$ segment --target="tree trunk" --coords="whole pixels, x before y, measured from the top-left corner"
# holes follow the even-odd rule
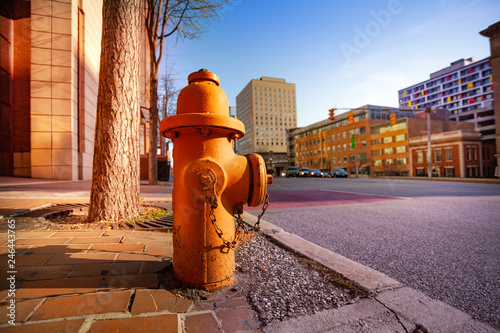
[[[157,168],[158,163],[157,160],[158,132],[158,70],[156,66],[152,63],[151,67],[150,82],[150,115],[149,138],[148,165],[148,173],[149,185],[157,185],[157,177],[158,173]]]
[[[140,121],[139,112],[139,42],[142,13],[144,8],[141,0],[104,0],[103,7],[103,19],[100,68],[98,94],[92,184],[89,211],[89,221],[115,221],[128,217],[138,216],[139,212],[140,189],[139,176],[139,125]]]

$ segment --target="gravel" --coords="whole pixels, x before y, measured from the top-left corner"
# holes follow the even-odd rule
[[[239,246],[236,255],[237,283],[247,293],[246,297],[256,312],[261,323],[266,325],[274,321],[278,321],[303,315],[309,315],[323,310],[335,308],[347,304],[353,303],[362,296],[361,292],[347,282],[343,281],[334,273],[311,261],[301,258],[274,244],[261,235],[256,235],[247,242]]]

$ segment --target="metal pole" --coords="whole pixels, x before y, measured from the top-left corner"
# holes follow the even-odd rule
[[[427,121],[428,139],[427,156],[428,164],[428,177],[432,179],[432,161],[431,142],[431,108],[427,107],[425,112],[427,113]]]

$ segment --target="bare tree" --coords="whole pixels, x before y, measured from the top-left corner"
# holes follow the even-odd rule
[[[147,0],[146,17],[146,27],[148,39],[150,62],[149,84],[150,112],[149,140],[148,163],[149,184],[153,185],[157,183],[157,155],[158,133],[158,79],[159,67],[163,56],[164,38],[174,35],[175,32],[182,38],[199,38],[206,29],[209,20],[219,18],[219,10],[230,0]]]
[[[92,183],[88,218],[90,222],[97,221],[114,221],[127,217],[137,216],[139,212],[140,191],[139,184],[139,125],[140,121],[139,112],[139,46],[140,28],[143,23],[141,14],[144,7],[142,0],[103,0],[103,19],[96,124]]]

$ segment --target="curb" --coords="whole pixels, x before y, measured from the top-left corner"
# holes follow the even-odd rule
[[[15,217],[19,215],[27,213],[32,211],[42,209],[50,206],[53,204],[46,204],[44,205],[38,206],[33,208],[25,209],[6,214],[7,215],[0,215],[0,219],[4,218],[8,218]]]
[[[354,304],[339,309],[329,310],[309,316],[300,318],[295,318],[266,327],[265,333],[288,333],[308,331],[312,328],[316,331],[348,332],[351,328],[352,320],[371,324],[375,328],[392,331],[402,329],[406,332],[500,332],[499,330],[485,323],[475,320],[468,314],[441,301],[432,299],[423,293],[389,277],[380,272],[321,247],[294,234],[289,233],[269,222],[260,220],[260,231],[277,243],[291,251],[316,262],[333,271],[350,281],[368,294],[368,298]],[[257,221],[257,217],[245,211],[242,215],[244,221],[253,226]],[[341,318],[351,319],[344,322]],[[360,307],[364,309],[360,314]]]

